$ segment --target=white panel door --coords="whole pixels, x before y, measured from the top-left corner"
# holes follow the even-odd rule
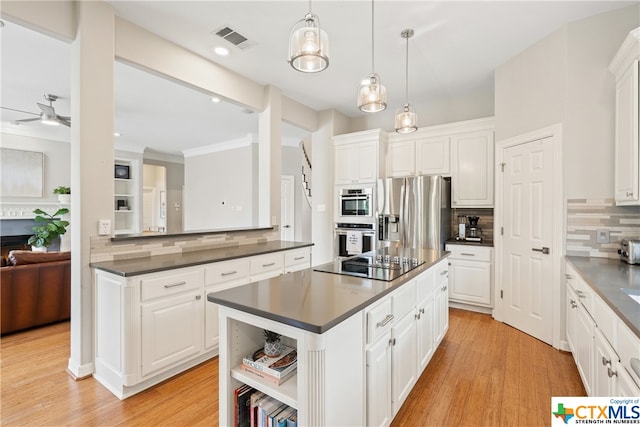
[[[293,176],[283,176],[281,178],[281,240],[286,241],[295,241],[295,236],[294,208],[295,206],[295,184]]]
[[[552,138],[550,137],[504,149],[504,177],[503,184],[504,210],[504,261],[503,265],[504,321],[512,326],[549,344],[552,344],[552,306],[550,302],[552,293],[552,258],[549,253],[552,242],[552,231],[553,221],[551,203],[553,192],[553,155]]]

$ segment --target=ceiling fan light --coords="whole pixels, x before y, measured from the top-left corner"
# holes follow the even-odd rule
[[[387,106],[387,94],[386,87],[381,84],[379,76],[373,73],[368,76],[368,78],[362,81],[358,93],[358,108],[362,111],[371,113],[385,110]]]
[[[319,18],[315,15],[311,13],[307,13],[304,18],[296,23],[292,29],[289,40],[289,62],[293,68],[299,71],[309,73],[320,72],[327,68],[329,64],[329,45],[327,33],[319,27]]]
[[[402,108],[398,109],[395,116],[395,132],[403,134],[415,132],[418,129],[417,124],[417,115],[414,109],[408,104],[404,104]]]
[[[54,126],[58,126],[60,125],[59,121],[55,118],[53,118],[46,114],[43,114],[40,121],[44,124]]]

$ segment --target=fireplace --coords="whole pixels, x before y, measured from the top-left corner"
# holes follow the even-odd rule
[[[31,250],[30,244],[29,246],[27,242],[31,235],[27,234],[28,235],[22,235],[2,236],[0,239],[0,256],[6,259],[8,255],[11,250]]]

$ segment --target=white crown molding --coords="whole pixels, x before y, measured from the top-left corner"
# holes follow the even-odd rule
[[[218,152],[249,146],[253,143],[257,142],[257,138],[256,138],[251,134],[247,134],[247,136],[243,138],[240,138],[223,142],[195,148],[182,151],[185,158]]]

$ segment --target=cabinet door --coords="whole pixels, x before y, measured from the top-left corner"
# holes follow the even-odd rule
[[[576,323],[576,362],[578,370],[582,378],[587,395],[592,396],[593,372],[593,334],[594,326],[590,316],[582,306],[578,304]]]
[[[575,360],[577,351],[576,344],[577,324],[578,302],[577,297],[567,281],[566,288],[566,328],[567,342]]]
[[[639,185],[640,176],[639,167],[639,148],[638,123],[639,107],[638,60],[635,60],[632,67],[627,70],[617,82],[616,87],[616,108],[615,119],[616,123],[615,150],[615,199],[617,204],[628,205],[638,204],[640,198]]]
[[[415,169],[417,175],[450,175],[451,171],[450,162],[450,140],[448,136],[443,137],[437,137],[420,139],[415,142],[415,160],[416,164]]]
[[[393,143],[388,145],[388,177],[402,177],[413,176],[415,173],[415,144],[413,140]]]
[[[622,365],[618,363],[615,370],[615,374],[616,382],[615,393],[613,393],[609,396],[636,397],[640,396],[640,389],[629,374]]]
[[[416,370],[417,363],[416,362],[417,349],[416,338],[416,321],[413,310],[392,326],[392,390],[392,404],[394,417],[408,396],[417,379]]]
[[[417,373],[418,377],[425,368],[433,355],[434,349],[433,324],[434,306],[433,295],[430,295],[427,299],[423,300],[416,305],[417,313],[417,327],[416,331],[418,372]]]
[[[617,356],[600,331],[596,327],[594,337],[594,364],[593,383],[591,389],[591,396],[601,396],[603,397],[615,395],[615,380],[612,379],[611,373],[615,371],[616,366],[618,362]]]
[[[452,207],[492,207],[494,202],[494,147],[493,130],[455,135],[451,137],[452,161]]]
[[[204,322],[202,294],[202,290],[197,290],[141,305],[141,330],[142,344],[141,348],[142,360],[142,375],[145,376],[160,370],[201,352],[203,347],[203,328]]]
[[[460,260],[450,259],[449,299],[467,303],[486,305],[491,305],[491,264],[486,262]]]
[[[357,149],[356,153],[357,159],[357,182],[359,183],[376,182],[378,175],[378,162],[377,151],[378,143],[374,141],[370,142],[365,142],[357,144]]]
[[[346,184],[351,184],[357,182],[357,156],[355,144],[347,144],[343,145],[339,145],[335,146],[334,151],[335,179],[335,185]]]
[[[375,343],[368,348],[366,352],[366,376],[367,384],[366,388],[367,398],[367,426],[388,426],[392,420],[391,403],[391,332],[389,331],[378,339]]]

